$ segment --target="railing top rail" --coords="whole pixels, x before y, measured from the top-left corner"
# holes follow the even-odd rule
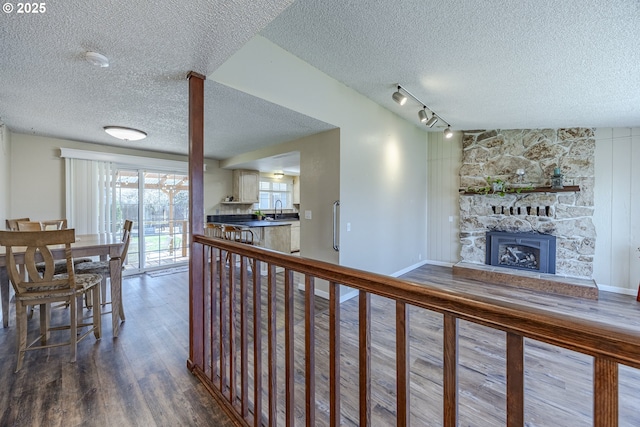
[[[196,243],[215,247],[264,262],[273,264],[302,273],[360,290],[434,311],[451,314],[459,318],[508,332],[513,332],[523,336],[597,357],[602,357],[640,369],[640,331],[548,311],[524,305],[439,288],[425,284],[416,284],[387,276],[315,260],[289,255],[258,247],[198,235],[193,237]]]

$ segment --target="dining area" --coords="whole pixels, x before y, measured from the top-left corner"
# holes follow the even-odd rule
[[[208,391],[185,367],[185,356],[188,346],[189,303],[188,298],[189,288],[188,271],[171,269],[162,274],[113,275],[106,294],[111,297],[112,285],[119,294],[115,305],[116,315],[109,306],[101,307],[101,339],[96,338],[88,325],[80,329],[89,336],[77,343],[77,359],[71,364],[68,345],[27,352],[22,369],[16,373],[16,355],[18,346],[14,291],[7,300],[7,313],[1,318],[8,321],[6,327],[0,329],[0,383],[4,384],[0,397],[0,426],[56,426],[79,425],[87,426],[136,425],[154,426],[181,425],[194,425],[225,427],[234,425],[219,406],[210,403]],[[70,246],[73,260],[85,257],[100,258],[118,267],[121,261],[114,261],[123,250],[123,230],[112,235],[76,235]],[[68,321],[71,310],[52,302],[50,310],[51,322]],[[0,246],[0,267],[3,288],[10,289],[12,285],[7,276],[7,254],[5,246]],[[27,323],[28,332],[35,338],[40,330],[38,307]],[[64,258],[64,247],[51,247],[54,261]],[[25,250],[16,251],[18,262],[24,262]],[[128,322],[123,322],[125,308]],[[85,314],[92,311],[84,306]]]
[[[16,373],[22,368],[25,354],[28,350],[43,351],[52,347],[70,345],[71,362],[76,361],[76,345],[92,333],[96,340],[102,338],[102,318],[111,317],[110,327],[113,338],[118,337],[121,322],[125,320],[122,293],[122,272],[128,250],[133,222],[125,219],[118,233],[76,234],[75,229],[67,227],[67,220],[32,220],[28,218],[6,219],[6,231],[0,231],[0,293],[3,328],[16,328]],[[64,340],[51,338],[52,333],[67,336]],[[50,325],[51,318],[57,318],[61,324]]]

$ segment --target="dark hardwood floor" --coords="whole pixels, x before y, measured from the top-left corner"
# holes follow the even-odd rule
[[[68,363],[69,349],[64,347],[28,353],[22,370],[15,375],[15,319],[11,317],[11,328],[0,330],[0,426],[86,426],[177,426],[181,425],[216,426],[231,425],[204,389],[185,367],[188,354],[188,274],[180,273],[152,277],[145,275],[126,278],[122,284],[126,317],[118,339],[111,338],[110,315],[104,315],[103,339],[97,341],[91,336],[79,344],[78,361],[74,364]],[[592,425],[592,358],[525,339],[526,426],[587,426]],[[461,321],[460,333],[459,386],[460,393],[459,426],[505,426],[505,333]],[[405,275],[404,279],[536,306],[577,316],[640,329],[640,305],[634,297],[601,292],[599,302],[549,295],[452,277],[450,267],[424,266]],[[442,419],[442,316],[412,307],[410,311],[411,425],[439,426]],[[372,297],[372,426],[395,425],[395,322],[393,301],[378,297]],[[342,425],[358,426],[357,361],[357,298],[341,305]],[[326,301],[316,298],[316,409],[317,425],[327,425],[328,399],[328,313]],[[620,426],[640,426],[640,373],[635,369],[620,367]],[[303,292],[296,291],[295,307],[296,365],[296,426],[304,421],[304,339]],[[29,323],[37,328],[37,318]],[[285,378],[281,370],[277,377]]]
[[[213,403],[207,391],[186,368],[188,353],[188,276],[185,272],[151,278],[147,274],[123,279],[123,296],[126,321],[122,325],[118,338],[112,338],[110,313],[103,315],[103,338],[97,341],[92,334],[78,345],[77,363],[69,363],[69,346],[50,349],[27,352],[22,370],[15,374],[16,355],[15,316],[12,309],[9,328],[0,330],[0,426],[218,426],[222,427],[232,425],[221,410]],[[52,309],[54,319],[61,316],[66,309]],[[37,311],[29,322],[30,327],[37,328]]]

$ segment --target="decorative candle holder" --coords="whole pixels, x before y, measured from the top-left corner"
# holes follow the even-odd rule
[[[554,189],[564,189],[563,182],[564,177],[561,173],[560,168],[554,168],[554,173],[552,177],[551,178],[551,188]]]

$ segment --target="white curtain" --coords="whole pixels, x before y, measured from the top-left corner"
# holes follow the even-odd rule
[[[71,158],[65,158],[66,178],[66,214],[69,228],[76,228],[76,234],[92,234],[116,231],[115,217],[115,168],[112,162]]]

